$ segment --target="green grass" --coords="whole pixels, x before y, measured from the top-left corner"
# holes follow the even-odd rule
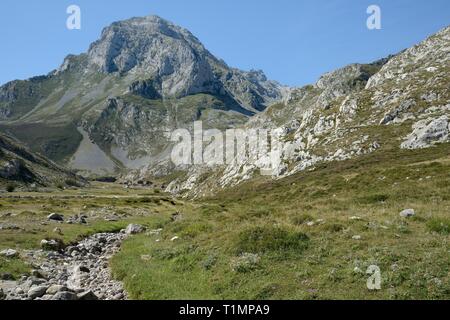
[[[279,227],[266,226],[262,227],[259,226],[250,228],[241,232],[237,238],[235,246],[236,254],[249,253],[264,253],[269,252],[284,255],[291,253],[299,254],[308,247],[308,238],[304,233],[287,230]]]
[[[0,197],[0,213],[11,212],[16,216],[1,218],[0,222],[10,221],[23,226],[24,230],[0,231],[0,248],[35,248],[42,238],[52,234],[53,225],[43,226],[39,224],[48,212],[61,212],[66,215],[79,212],[109,208],[123,215],[123,221],[111,223],[99,219],[86,226],[64,226],[62,239],[66,244],[90,233],[118,230],[130,222],[144,223],[150,230],[163,229],[160,233],[138,235],[125,241],[121,251],[110,261],[114,277],[123,281],[131,297],[138,299],[450,299],[449,271],[450,261],[448,252],[450,199],[450,145],[446,144],[431,149],[411,151],[385,150],[348,161],[322,164],[313,170],[275,181],[260,177],[234,188],[225,190],[213,197],[192,201],[175,200],[164,194],[143,188],[131,190],[112,184],[95,184],[87,190],[52,191],[46,195],[38,193],[20,194],[22,198]],[[371,264],[381,268],[382,290],[370,292],[366,286],[368,276],[364,273]],[[406,208],[415,208],[416,216],[410,219],[401,218],[399,213]],[[179,212],[179,219],[171,219],[174,212]],[[2,270],[14,269],[11,264]],[[140,215],[143,210],[151,214]]]
[[[115,275],[124,282],[132,297],[138,299],[423,299],[449,299],[448,215],[450,211],[450,171],[449,144],[426,150],[377,152],[369,156],[343,162],[324,164],[312,172],[303,172],[279,181],[272,181],[262,178],[251,181],[207,199],[196,201],[193,207],[185,208],[182,221],[166,223],[159,236],[141,236],[127,240],[122,251],[111,261]],[[368,291],[366,269],[373,264],[378,265],[382,273],[382,291]],[[237,270],[234,266],[244,253],[258,254],[259,262]],[[418,215],[412,219],[404,219],[399,216],[401,210],[413,207]],[[148,260],[141,259],[141,255],[150,256]],[[179,236],[179,240],[169,241],[175,236]],[[358,234],[361,240],[353,239]]]
[[[449,217],[446,217],[442,218],[433,218],[428,221],[427,224],[428,229],[433,232],[439,233],[443,235],[449,235],[450,233],[450,219]]]
[[[1,257],[0,258],[0,274],[3,274],[8,273],[12,275],[14,279],[14,280],[19,279],[21,275],[25,274],[29,274],[31,270],[31,266],[25,263],[20,259],[18,258],[8,259]]]

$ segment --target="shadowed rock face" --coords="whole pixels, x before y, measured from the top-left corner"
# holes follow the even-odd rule
[[[40,185],[54,185],[58,183],[63,183],[69,180],[76,184],[82,185],[86,183],[82,178],[55,164],[42,156],[33,154],[27,149],[9,137],[0,134],[0,184],[3,182],[14,181],[20,183],[24,183],[28,184],[33,183]]]

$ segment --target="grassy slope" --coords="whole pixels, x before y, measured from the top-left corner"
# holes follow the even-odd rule
[[[429,150],[381,152],[355,160],[324,165],[312,172],[304,172],[278,182],[254,181],[195,204],[192,208],[185,208],[183,219],[177,222],[157,225],[164,228],[161,235],[152,236],[144,235],[133,238],[125,243],[122,252],[113,259],[112,264],[115,275],[124,281],[132,297],[142,299],[188,298],[193,299],[341,299],[376,299],[449,298],[450,162],[450,146],[446,144]],[[370,292],[366,286],[368,276],[364,274],[368,265],[377,264],[382,272],[382,291]],[[258,263],[233,271],[232,266],[241,252],[253,252],[261,256]],[[399,212],[406,208],[414,208],[418,214],[415,218],[406,220],[399,217]],[[308,227],[307,221],[325,220]],[[358,216],[362,220],[351,220],[351,216]],[[352,240],[355,235],[361,236],[361,240]],[[174,236],[181,237],[176,241],[169,241]],[[354,272],[357,266],[362,272]]]
[[[115,185],[95,184],[89,189],[44,192],[2,194],[0,200],[0,223],[15,223],[23,230],[0,230],[0,249],[9,248],[25,249],[38,247],[40,240],[46,237],[59,237],[67,243],[96,232],[117,230],[132,222],[143,223],[151,229],[164,229],[159,235],[138,235],[126,241],[121,252],[111,260],[114,275],[123,281],[132,297],[138,299],[254,299],[376,299],[449,298],[450,162],[450,144],[425,150],[411,151],[385,150],[350,161],[325,164],[313,171],[300,173],[279,181],[270,181],[260,178],[219,194],[215,197],[194,202],[173,201],[170,197],[148,189],[127,190]],[[99,213],[87,226],[50,224],[42,225],[48,212],[60,212],[66,215],[92,211]],[[366,289],[366,268],[373,264],[379,265],[382,273],[382,290],[373,293]],[[11,272],[17,276],[31,268],[19,260],[0,259],[0,272]],[[103,218],[105,209],[124,215],[121,222],[106,222]],[[254,263],[243,264],[238,258],[242,253],[254,253],[258,255]],[[399,212],[406,208],[414,208],[418,216],[407,220],[399,217]],[[182,218],[173,222],[170,216],[179,210]],[[63,236],[53,234],[55,226],[62,228]],[[351,220],[351,216],[358,216],[362,220]],[[308,226],[308,221],[315,221],[315,226]],[[361,236],[361,240],[352,240],[355,235]],[[354,272],[356,266],[362,272]],[[170,241],[176,235],[178,240]]]

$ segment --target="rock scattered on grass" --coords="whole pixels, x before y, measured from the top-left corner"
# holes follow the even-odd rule
[[[135,224],[131,224],[125,229],[125,233],[129,235],[137,234],[141,233],[145,231],[145,227],[144,227],[140,225]]]
[[[4,257],[9,259],[14,258],[18,256],[18,252],[15,250],[11,249],[7,249],[5,250],[4,250],[0,252],[0,256]]]
[[[400,214],[401,217],[406,218],[412,217],[415,216],[415,210],[413,209],[405,209],[407,210],[403,210]]]
[[[48,249],[49,242],[59,249],[54,251],[36,250],[25,251],[23,255],[27,261],[38,269],[29,276],[25,276],[17,282],[12,281],[13,285],[4,291],[0,291],[0,299],[17,300],[123,300],[128,298],[121,282],[114,280],[109,269],[108,260],[119,251],[121,244],[129,235],[124,230],[120,233],[106,233],[96,234],[85,239],[76,244],[66,248],[60,247],[61,243],[55,240],[43,240],[44,246]],[[127,226],[129,230],[146,230],[142,225]]]
[[[56,213],[51,213],[47,218],[48,220],[57,221],[61,222],[64,221],[64,216]]]

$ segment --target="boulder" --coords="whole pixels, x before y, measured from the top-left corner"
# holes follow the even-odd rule
[[[52,295],[52,296],[58,293],[59,292],[66,292],[70,290],[65,286],[61,285],[52,285],[47,289],[46,294]]]
[[[0,252],[0,256],[2,256],[6,258],[14,258],[18,256],[18,252],[15,250],[11,249],[7,249],[5,250],[4,250]]]
[[[30,277],[21,284],[22,289],[25,291],[29,291],[32,287],[36,286],[40,286],[46,283],[46,280],[37,278],[35,277]]]
[[[99,299],[93,292],[89,290],[90,291],[83,292],[78,294],[77,296],[78,300],[86,301],[88,300],[92,301],[96,300],[100,300]]]
[[[83,283],[88,280],[89,276],[89,269],[83,266],[78,265],[73,268],[72,273],[68,279],[67,284],[69,288],[69,289],[76,290],[83,288]]]
[[[34,277],[41,279],[46,279],[47,276],[41,271],[39,270],[35,270],[35,269],[31,271],[31,275]]]
[[[85,215],[75,215],[70,217],[69,217],[67,221],[68,224],[87,224],[87,220],[85,219],[89,218]]]
[[[125,230],[125,233],[129,235],[142,233],[143,232],[145,231],[145,227],[144,227],[140,225],[134,224],[129,224]]]
[[[61,241],[52,239],[51,240],[43,239],[40,244],[42,249],[52,251],[58,251],[62,249],[63,247],[63,245]]]
[[[405,138],[405,141],[401,144],[401,148],[406,149],[416,149],[427,148],[437,143],[448,142],[450,139],[450,123],[447,115],[442,116],[442,117],[434,119],[422,120],[413,125],[413,132]]]
[[[48,286],[47,286],[41,285],[43,286],[35,286],[31,288],[28,292],[28,297],[32,299],[34,299],[42,297],[46,292],[48,288]]]
[[[60,222],[64,221],[64,216],[56,213],[52,213],[46,218],[49,220],[56,221],[60,221]]]
[[[415,216],[415,210],[413,209],[406,209],[404,210],[400,213],[400,217],[407,218]]]

